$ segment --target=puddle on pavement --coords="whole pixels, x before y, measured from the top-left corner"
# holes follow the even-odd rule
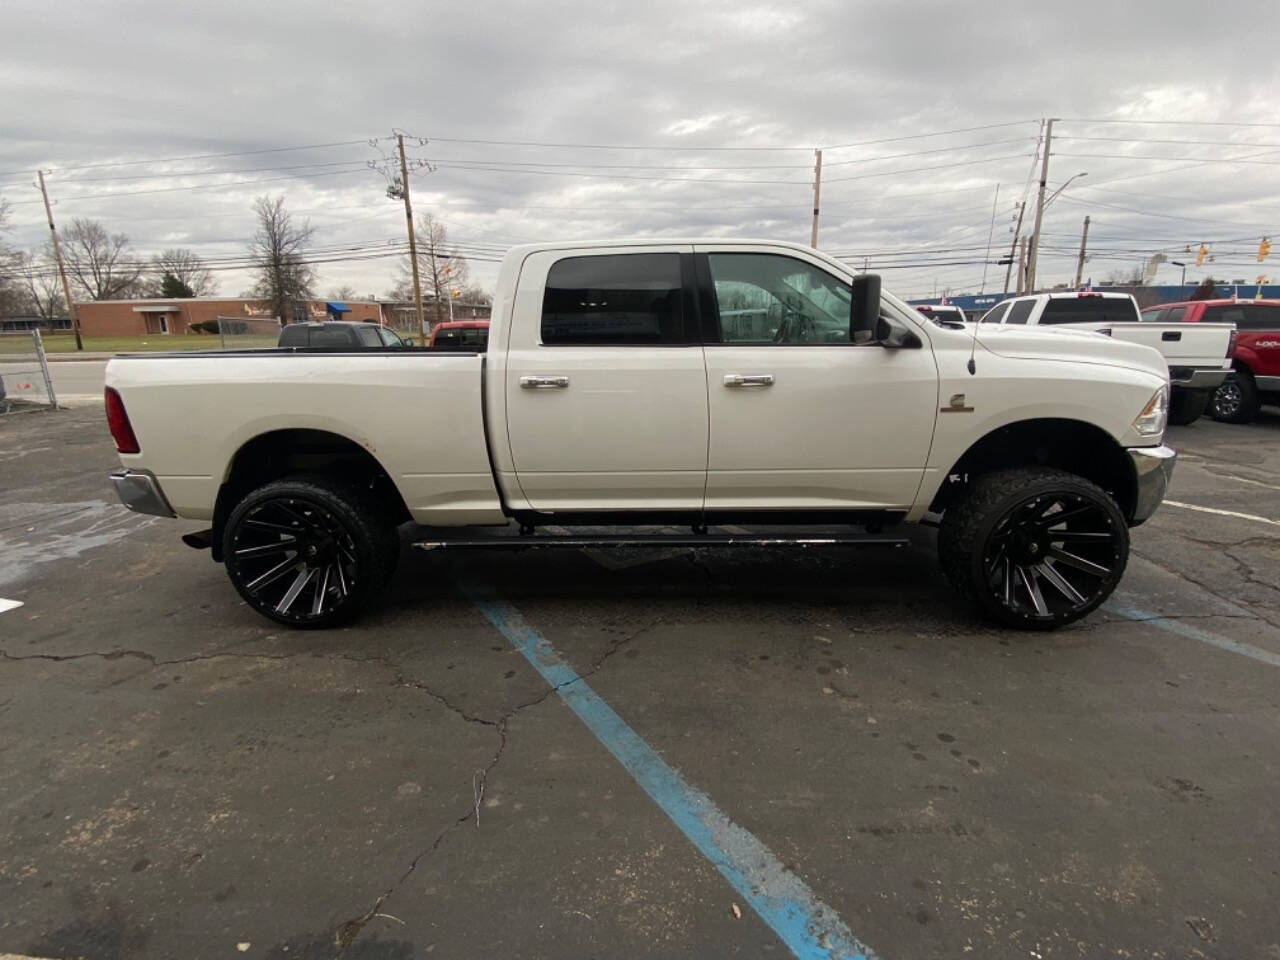
[[[151,524],[158,518],[132,513],[120,504],[97,500],[69,503],[35,503],[25,502],[0,504],[0,588],[32,578],[38,565],[77,557],[88,550],[114,543]]]

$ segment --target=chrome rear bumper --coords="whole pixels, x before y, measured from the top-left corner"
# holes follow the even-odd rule
[[[1158,447],[1140,448],[1128,448],[1128,453],[1135,469],[1136,487],[1135,507],[1130,522],[1133,527],[1142,523],[1153,514],[1166,495],[1176,461],[1177,454],[1174,449],[1163,445]]]
[[[166,517],[175,517],[176,515],[165,498],[155,478],[150,472],[126,470],[111,473],[111,479],[121,502],[129,509],[135,512]]]
[[[1221,385],[1230,371],[1224,368],[1206,369],[1202,368],[1198,369],[1187,369],[1171,370],[1171,386],[1181,388],[1196,390],[1214,390]]]

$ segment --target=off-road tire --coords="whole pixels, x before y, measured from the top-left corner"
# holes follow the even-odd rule
[[[940,526],[937,543],[940,564],[949,581],[987,616],[1004,626],[1030,630],[1052,630],[1087,615],[1106,600],[1122,576],[1129,552],[1128,524],[1114,500],[1097,485],[1081,477],[1057,469],[1036,467],[999,470],[977,477],[959,499],[948,508]],[[1024,608],[1032,603],[1031,592],[1017,582],[1012,605],[991,582],[997,571],[992,565],[999,537],[1010,538],[1021,514],[1029,518],[1021,523],[1044,531],[1045,544],[1034,548],[1029,541],[1020,549],[1041,551],[1038,559],[1026,559],[1026,565],[1049,565],[1049,574],[1028,571],[1028,578],[1046,602],[1042,584],[1052,588],[1051,595],[1063,609],[1050,609],[1047,616]],[[1068,536],[1079,539],[1088,532],[1070,527],[1086,524],[1109,536],[1078,547],[1052,546]],[[1072,517],[1057,524],[1062,533],[1053,535],[1054,526],[1044,527],[1056,514],[1035,515],[1036,504],[1049,504],[1044,509],[1052,512],[1060,501],[1064,515],[1071,504]],[[1069,588],[1080,595],[1079,603],[1051,582],[1050,577],[1065,579]],[[1018,591],[1026,592],[1026,604],[1016,603]],[[1105,574],[1086,572],[1086,566],[1106,570]],[[1064,562],[1054,555],[1054,550],[1072,559]],[[1020,568],[1010,560],[1014,572]]]
[[[229,578],[249,606],[267,618],[295,628],[318,629],[346,623],[362,612],[394,573],[400,553],[399,535],[393,520],[368,492],[347,480],[327,476],[299,475],[272,481],[248,493],[232,510],[224,528],[223,556]],[[290,588],[302,583],[289,603],[284,603]],[[259,555],[244,557],[245,550],[258,550]],[[267,573],[275,577],[254,587]],[[299,580],[310,569],[310,580]],[[285,592],[275,595],[282,584]]]

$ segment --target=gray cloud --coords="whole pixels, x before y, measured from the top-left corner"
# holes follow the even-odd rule
[[[211,258],[241,253],[251,232],[253,195],[284,192],[293,211],[312,220],[325,247],[401,238],[403,217],[379,176],[361,165],[390,147],[368,144],[167,164],[71,170],[77,164],[241,151],[384,136],[395,126],[432,141],[411,151],[440,165],[414,177],[416,207],[434,212],[475,252],[535,238],[711,234],[808,239],[811,148],[1045,117],[1270,122],[1258,127],[1060,124],[1049,180],[1088,171],[1045,216],[1042,280],[1068,279],[1082,216],[1091,215],[1095,280],[1138,261],[1141,250],[1171,244],[1256,237],[1280,227],[1280,115],[1274,96],[1280,69],[1270,47],[1280,25],[1280,7],[1266,2],[1205,6],[1188,2],[1063,5],[922,3],[384,3],[323,8],[301,3],[7,3],[2,10],[11,43],[0,69],[0,192],[12,205],[15,243],[41,243],[44,228],[28,170],[51,165],[57,217],[91,216],[129,234],[142,254],[181,243]],[[983,273],[983,260],[998,185],[993,247],[1007,246],[1013,205],[1027,184],[1037,124],[826,151],[821,246],[836,253],[871,254],[897,293],[976,289]],[[395,272],[390,259],[321,265],[322,284],[383,293]],[[769,151],[556,149],[443,142],[436,137],[693,147],[776,146],[802,149]],[[462,162],[502,166],[516,163],[646,165],[667,169],[555,167],[483,170]],[[1252,277],[1263,269],[1226,255],[1214,274]],[[1192,165],[1194,160],[1252,156],[1258,163]],[[248,286],[245,274],[222,274],[226,294]],[[185,172],[250,171],[230,176],[173,176]],[[491,283],[493,266],[477,261],[475,275]],[[345,161],[350,166],[258,170]]]

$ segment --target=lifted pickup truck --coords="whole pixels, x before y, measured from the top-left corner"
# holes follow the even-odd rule
[[[866,543],[867,533],[821,537],[711,532],[717,525],[853,525],[875,532],[895,522],[940,521],[937,551],[953,585],[996,620],[1020,628],[1053,628],[1089,613],[1113,591],[1127,563],[1130,527],[1147,520],[1164,496],[1176,454],[1162,444],[1169,396],[1165,364],[1155,350],[1086,333],[1047,333],[1020,326],[982,332],[938,326],[880,288],[880,281],[808,247],[782,243],[718,240],[543,244],[513,248],[499,270],[487,353],[258,351],[123,357],[109,362],[105,378],[108,421],[125,469],[112,477],[124,503],[137,511],[209,521],[212,529],[184,539],[211,549],[246,602],[268,618],[309,628],[347,620],[369,601],[397,563],[399,523],[426,525],[436,548],[671,542],[624,532],[612,538],[550,535],[545,525],[685,525],[685,545]],[[485,537],[437,528],[508,527]]]
[[[1072,329],[1092,330],[1115,338],[1154,347],[1165,357],[1171,380],[1172,393],[1169,423],[1187,425],[1200,418],[1215,390],[1221,385],[1230,369],[1232,324],[1205,324],[1193,329],[1174,323],[1153,322],[1146,314],[1139,314],[1137,303],[1130,294],[1084,291],[1076,293],[1037,294],[1018,297],[1002,302],[985,314],[979,323],[1023,324],[1045,326],[1067,325]]]

